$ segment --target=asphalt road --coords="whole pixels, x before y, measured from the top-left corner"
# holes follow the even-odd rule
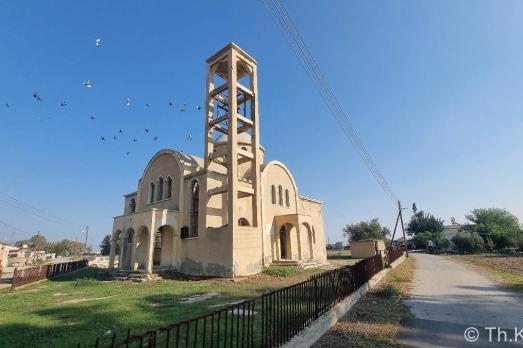
[[[410,347],[502,347],[506,346],[523,347],[523,296],[503,288],[492,280],[458,263],[449,260],[444,257],[424,254],[411,254],[416,260],[411,298],[405,302],[412,308],[415,318],[404,322],[398,336],[398,342]],[[470,343],[465,340],[464,333],[468,327],[475,327],[478,331],[479,337],[477,341]],[[475,337],[476,332],[469,330],[470,338]],[[515,332],[515,327],[518,327],[518,337]],[[501,342],[498,344],[498,333]]]

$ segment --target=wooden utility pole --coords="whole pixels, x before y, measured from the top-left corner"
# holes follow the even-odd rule
[[[404,227],[402,212],[401,202],[398,199],[398,213],[394,229],[393,234],[391,241],[391,247],[394,240],[395,234],[397,229],[398,223],[401,223],[402,233],[403,231],[403,236],[404,248],[406,256],[408,256],[408,250],[406,240],[406,235]]]
[[[85,231],[86,236],[85,236],[84,253],[85,255],[87,252],[87,244],[88,240],[89,226],[86,226]]]

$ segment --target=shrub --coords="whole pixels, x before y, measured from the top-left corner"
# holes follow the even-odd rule
[[[388,298],[401,296],[400,295],[400,291],[395,287],[391,285],[388,284],[383,287],[375,291],[374,294],[380,297]]]
[[[517,253],[518,249],[519,248],[515,247],[513,248],[503,248],[499,250],[499,253],[508,255],[512,255]]]
[[[463,231],[459,231],[452,239],[452,241],[455,245],[458,250],[462,252],[473,253],[482,252],[485,248],[485,244],[483,239],[478,233],[474,232]]]
[[[300,269],[294,266],[269,266],[271,267],[264,268],[263,273],[271,276],[278,277],[290,277],[298,275],[300,273]]]

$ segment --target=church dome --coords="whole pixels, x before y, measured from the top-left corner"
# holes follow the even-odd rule
[[[238,135],[238,143],[241,144],[251,144],[251,136],[248,134],[244,132]],[[228,141],[228,135],[226,134],[222,134],[214,143],[217,145],[226,144]]]

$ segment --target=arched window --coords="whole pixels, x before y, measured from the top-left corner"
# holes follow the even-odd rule
[[[155,196],[155,186],[154,182],[151,182],[150,185],[149,202],[150,203],[154,202]]]
[[[271,188],[271,196],[272,204],[276,204],[276,190],[275,185],[272,185]]]
[[[166,189],[165,196],[166,194],[166,199],[170,199],[172,194],[172,183],[173,181],[171,177],[169,176],[168,175],[166,182]]]
[[[132,213],[130,214],[135,213],[136,209],[136,202],[134,198],[131,198],[129,202],[129,212]]]
[[[163,198],[163,190],[164,182],[163,177],[160,177],[158,181],[158,188],[157,197],[157,201],[161,201]]]
[[[191,192],[190,215],[190,228],[189,233],[190,237],[198,237],[198,221],[199,199],[199,186],[198,181],[194,180],[191,186]]]
[[[133,242],[133,232],[131,231],[129,231],[127,237],[127,243],[130,244]]]
[[[241,226],[250,226],[249,221],[245,218],[240,218],[238,221],[238,225]]]
[[[285,197],[286,207],[290,207],[290,202],[289,191],[287,188],[285,191]]]
[[[282,206],[283,206],[283,190],[281,185],[278,186],[279,201],[279,205]]]

